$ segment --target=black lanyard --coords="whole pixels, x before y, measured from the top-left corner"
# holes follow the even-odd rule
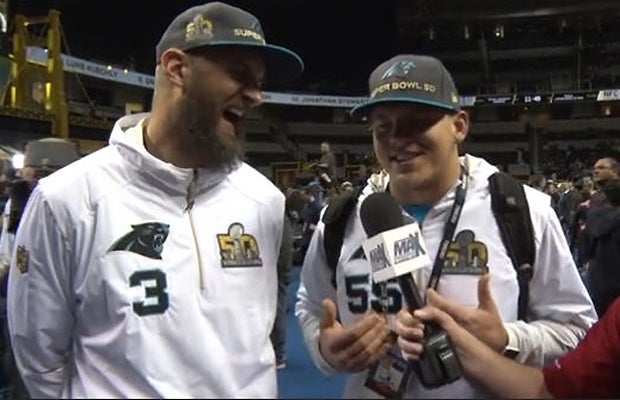
[[[461,169],[460,183],[456,189],[455,198],[450,213],[449,217],[444,227],[444,232],[442,240],[436,256],[434,264],[427,288],[432,288],[436,290],[438,285],[439,281],[445,261],[449,246],[453,238],[465,200],[468,184],[468,174],[464,166]]]

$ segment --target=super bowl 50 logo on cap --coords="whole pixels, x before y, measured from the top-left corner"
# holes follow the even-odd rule
[[[250,37],[259,42],[265,45],[265,40],[263,36],[259,31],[263,31],[259,24],[258,20],[254,20],[249,28],[237,28],[233,29],[234,36],[243,37]]]
[[[198,39],[210,40],[213,36],[213,27],[212,23],[201,15],[197,15],[192,21],[186,25],[185,32],[185,40],[189,42]]]
[[[253,235],[245,233],[245,227],[240,223],[234,223],[229,226],[227,234],[217,234],[218,245],[220,250],[221,261],[223,268],[232,267],[262,267],[262,260],[260,257],[258,243]]]

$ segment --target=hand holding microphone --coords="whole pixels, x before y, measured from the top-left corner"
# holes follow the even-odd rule
[[[396,278],[410,313],[425,306],[412,274],[416,270],[430,267],[431,263],[419,227],[417,223],[405,224],[400,207],[389,193],[375,193],[368,196],[361,205],[360,216],[364,228],[369,238],[362,245],[367,258],[371,264],[372,276],[377,283]],[[461,377],[461,370],[457,356],[453,349],[448,334],[436,324],[428,323],[423,327],[412,318],[408,323],[411,335],[420,339],[422,351],[418,360],[411,363],[413,370],[421,383],[427,388],[436,388],[455,381]]]

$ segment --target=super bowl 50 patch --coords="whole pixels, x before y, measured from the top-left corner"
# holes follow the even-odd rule
[[[444,274],[469,275],[482,275],[488,272],[488,253],[487,246],[482,242],[476,240],[474,231],[469,230],[463,230],[456,235],[455,239],[449,246],[444,265]]]
[[[262,263],[257,242],[254,236],[245,232],[244,226],[240,223],[234,223],[229,226],[227,234],[217,234],[218,245],[219,247],[222,267],[226,268],[231,267],[261,267]]]
[[[28,272],[29,262],[29,253],[26,249],[25,246],[18,246],[16,251],[15,262],[17,267],[21,273],[25,273]]]

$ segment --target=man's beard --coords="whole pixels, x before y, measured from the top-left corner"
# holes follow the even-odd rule
[[[189,139],[187,145],[190,151],[195,153],[200,151],[202,160],[200,167],[208,169],[220,169],[230,172],[238,166],[239,162],[244,160],[244,136],[239,126],[235,124],[235,136],[224,133],[218,133],[217,126],[222,114],[221,108],[206,95],[202,94],[196,89],[190,89],[181,106],[180,119],[184,133]]]

